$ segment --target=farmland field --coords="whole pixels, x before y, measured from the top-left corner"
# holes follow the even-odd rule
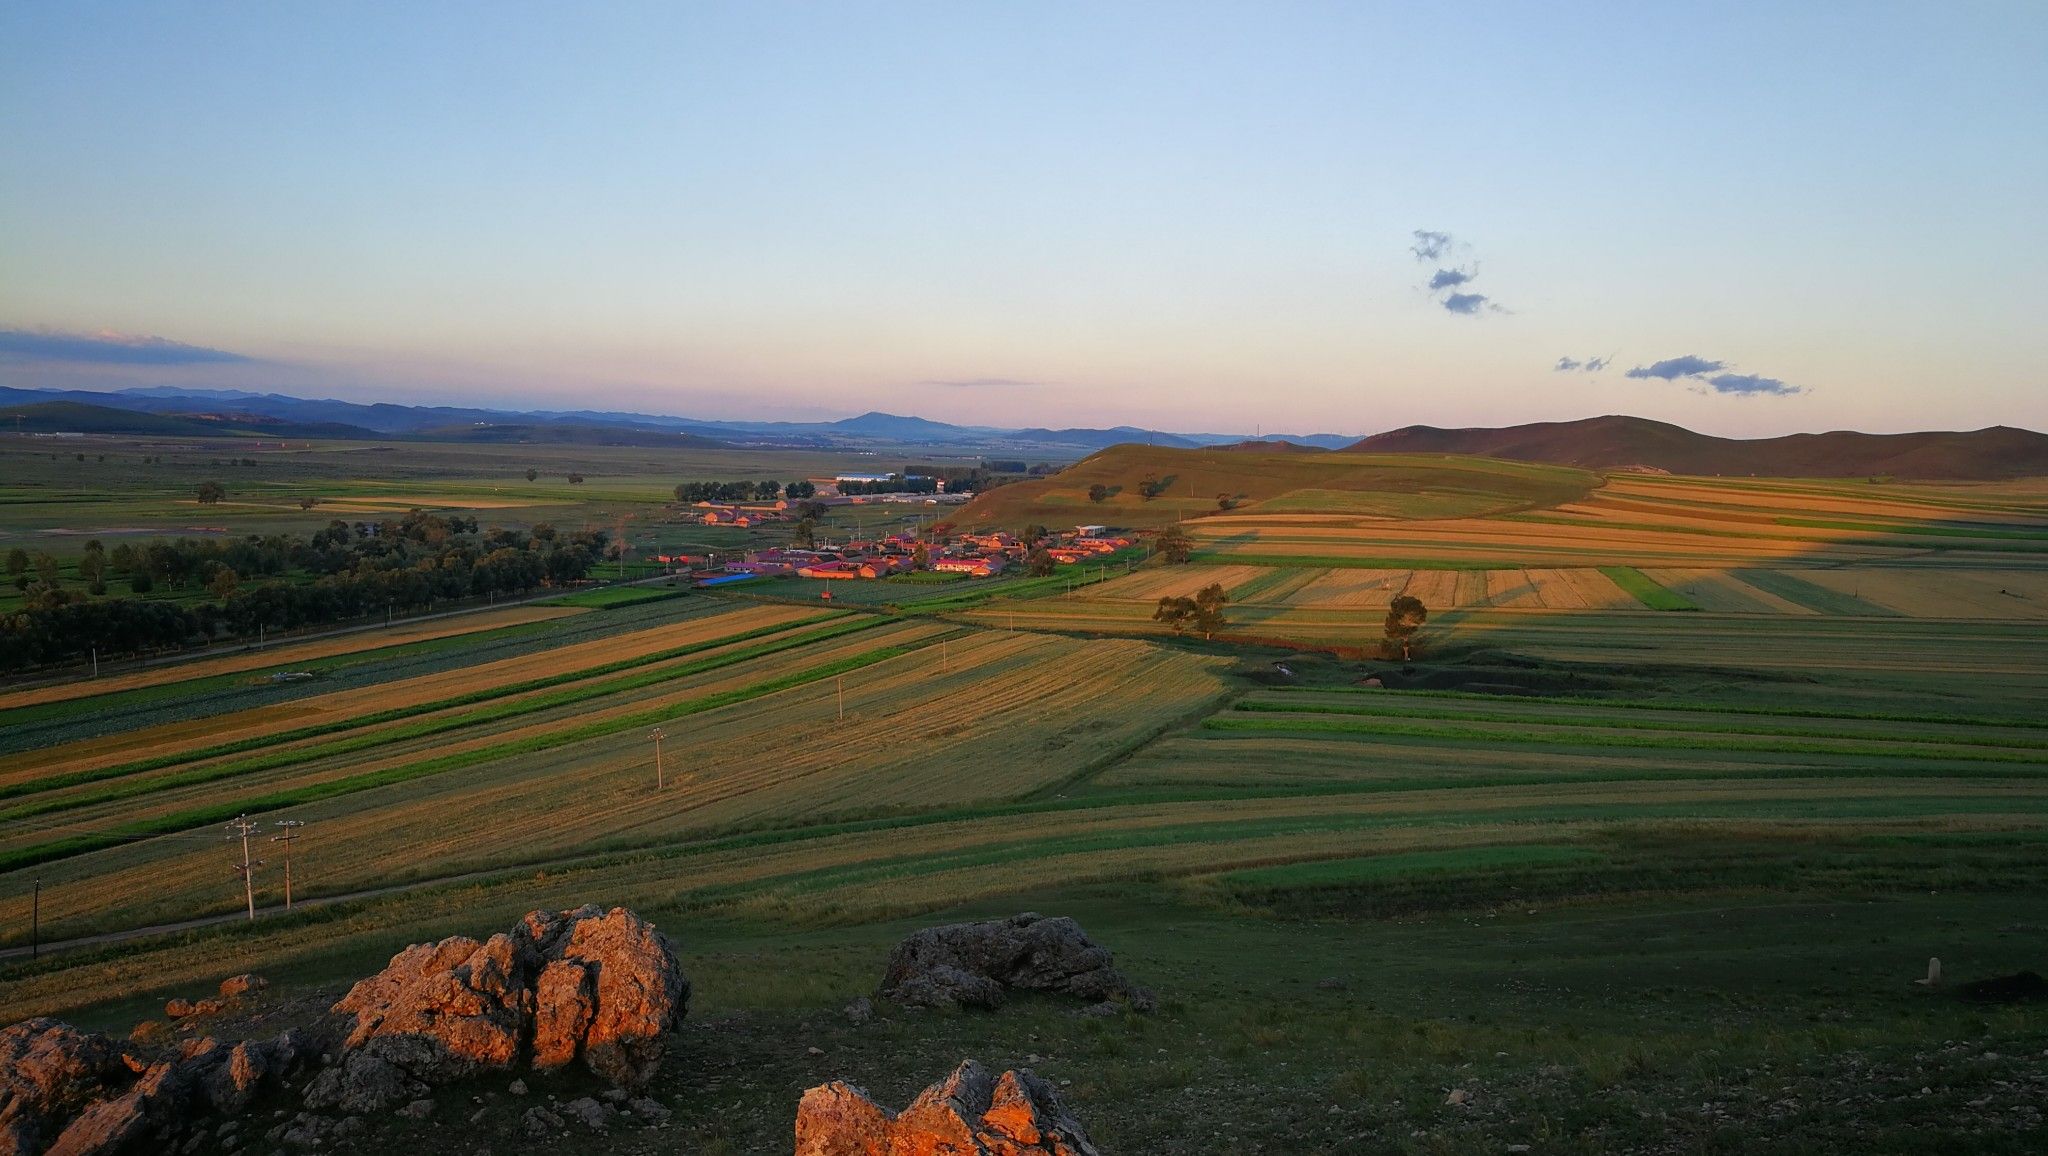
[[[2048,719],[2048,493],[2027,484],[1946,487],[1613,476],[1548,494],[1464,491],[1458,518],[1419,497],[1402,516],[1376,498],[1273,493],[1189,522],[1194,561],[1061,568],[1050,578],[842,583],[765,580],[712,591],[620,586],[524,607],[14,691],[0,696],[0,1009],[125,1028],[165,997],[253,967],[298,991],[345,982],[411,940],[498,928],[533,906],[597,901],[635,906],[679,939],[699,994],[685,1059],[663,1080],[679,1137],[713,1152],[786,1148],[788,1085],[812,1078],[809,1060],[742,1043],[734,1022],[815,1045],[894,1095],[928,1079],[932,1051],[1059,1070],[1098,1137],[1123,1152],[1198,1150],[1232,1120],[1251,1149],[1342,1152],[1362,1129],[1414,1150],[1650,1151],[1670,1129],[1804,1150],[1884,1146],[1839,1093],[1859,1080],[1945,1105],[1953,1150],[2030,1151],[2044,1125],[2000,1100],[2042,1084],[2048,1017],[2039,1006],[1977,1007],[1911,986],[1932,954],[1966,978],[2048,963]],[[837,1009],[872,986],[891,943],[910,927],[1027,909],[1072,913],[1167,999],[1160,1015],[1088,1022],[1028,999],[992,1016],[884,1017],[858,1030]],[[274,867],[258,872],[250,923],[219,824],[239,814],[302,821],[290,914]],[[1158,601],[1215,584],[1230,597],[1218,637],[1176,636],[1151,618]],[[1417,596],[1431,611],[1411,662],[1373,654],[1390,599]],[[1470,1084],[1510,1111],[1445,1116],[1445,1090]],[[1249,1082],[1264,1098],[1195,1104],[1181,1089]],[[64,949],[28,959],[27,895],[40,880],[40,936]],[[739,1122],[702,1088],[726,1079],[751,1108]]]

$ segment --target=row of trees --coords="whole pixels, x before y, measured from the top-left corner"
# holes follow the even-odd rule
[[[25,588],[23,608],[0,618],[0,663],[55,663],[96,649],[104,656],[167,648],[214,638],[317,625],[392,611],[426,609],[437,603],[491,594],[514,594],[585,579],[598,563],[619,550],[601,529],[564,534],[542,523],[529,532],[510,529],[479,530],[475,519],[413,512],[402,519],[352,524],[337,520],[305,539],[294,535],[247,536],[235,539],[183,539],[119,545],[110,553],[90,541],[78,569],[102,593],[107,572],[126,578],[132,593],[202,587],[215,601],[182,605],[132,598],[91,598],[60,586],[52,572]]]
[[[817,487],[811,482],[802,480],[783,484],[770,480],[758,482],[736,481],[706,481],[682,483],[673,488],[674,497],[678,503],[768,501],[786,498],[792,501],[813,498]]]
[[[1176,633],[1189,628],[1200,630],[1206,638],[1223,625],[1222,608],[1228,600],[1220,585],[1213,584],[1197,592],[1195,598],[1177,597],[1161,598],[1153,619],[1171,625]],[[1383,654],[1390,658],[1397,652],[1404,662],[1411,658],[1415,636],[1428,621],[1427,607],[1415,596],[1402,594],[1393,598],[1382,624],[1384,640]],[[1169,526],[1153,540],[1152,551],[1155,557],[1169,564],[1188,563],[1193,551],[1193,541],[1178,523]]]

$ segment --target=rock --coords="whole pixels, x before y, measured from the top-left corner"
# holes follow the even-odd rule
[[[218,995],[224,999],[238,999],[250,993],[267,988],[268,982],[265,977],[252,973],[244,973],[224,979],[218,987]]]
[[[823,1049],[815,1046],[809,1046],[806,1050],[806,1054],[811,1057],[821,1057],[826,1054]]]
[[[324,1070],[307,1085],[303,1097],[306,1107],[318,1110],[337,1109],[348,1114],[361,1114],[385,1110],[389,1105],[421,1098],[429,1091],[427,1085],[409,1075],[406,1070],[376,1055],[360,1052],[347,1056],[339,1063]]]
[[[168,1131],[182,1120],[190,1090],[189,1076],[183,1063],[165,1062],[150,1066],[128,1091],[116,1097],[95,1101],[69,1123],[47,1150],[45,1156],[105,1156],[126,1150],[140,1151],[143,1138],[156,1131]]]
[[[224,1002],[218,999],[202,999],[191,1004],[190,1015],[196,1017],[207,1017],[219,1015],[225,1008]]]
[[[660,1123],[669,1120],[673,1114],[672,1110],[654,1099],[647,1097],[638,1097],[630,1100],[627,1105],[636,1116],[653,1123]]]
[[[560,1108],[564,1117],[578,1121],[594,1131],[607,1131],[617,1121],[617,1114],[614,1109],[592,1097],[583,1097],[563,1103]]]
[[[2022,971],[2014,974],[1973,981],[1958,985],[1955,990],[1957,997],[1970,1002],[2015,1003],[2048,1000],[2048,979],[2033,971]]]
[[[1472,1099],[1472,1095],[1467,1089],[1457,1088],[1451,1090],[1448,1094],[1445,1101],[1446,1105],[1461,1106],[1469,1104]]]
[[[217,1113],[228,1116],[241,1113],[273,1071],[274,1065],[269,1048],[259,1043],[244,1041],[232,1047],[225,1061],[213,1067],[204,1078],[201,1091]]]
[[[436,1107],[435,1100],[422,1098],[410,1102],[398,1110],[397,1114],[403,1117],[416,1120],[423,1120],[432,1115]]]
[[[527,1085],[522,1079],[515,1079],[509,1084],[507,1089],[508,1093],[517,1096],[524,1096],[528,1094],[529,1090]]]
[[[628,1099],[630,1094],[626,1090],[619,1088],[610,1088],[601,1093],[600,1098],[606,1102],[614,1105],[622,1103]]]
[[[1064,1109],[1051,1085],[1026,1070],[1009,1071],[995,1078],[969,1059],[943,1081],[928,1088],[902,1113],[893,1115],[873,1102],[862,1090],[839,1080],[808,1090],[799,1104],[795,1127],[795,1156],[936,1156],[941,1153],[999,1153],[1003,1156],[1098,1156],[1080,1124]]]
[[[1111,953],[1093,942],[1073,919],[1026,913],[1008,919],[925,928],[904,939],[892,953],[881,987],[881,996],[909,1006],[994,1008],[1000,1005],[1006,988],[1072,994],[1093,1002],[1120,999],[1139,1011],[1154,1010],[1152,993],[1134,985],[1112,965]]]
[[[524,1127],[528,1134],[536,1138],[545,1138],[561,1131],[566,1123],[562,1117],[543,1107],[537,1106],[528,1110],[522,1118]]]
[[[1113,1001],[1103,1001],[1080,1009],[1076,1014],[1087,1018],[1104,1018],[1113,1017],[1123,1013],[1123,1006]]]
[[[856,1025],[864,1025],[870,1022],[874,1016],[874,1006],[871,1000],[865,996],[860,996],[846,1005],[844,1013],[848,1021]]]
[[[53,1018],[37,1017],[0,1029],[0,1152],[37,1153],[74,1116],[113,1085],[124,1084],[133,1076],[116,1044],[100,1034],[82,1032]]]
[[[195,1014],[196,1007],[193,1001],[183,998],[174,998],[166,1002],[164,1010],[166,1017],[173,1020],[186,1018]]]
[[[509,1070],[523,1059],[544,1072],[581,1059],[594,1073],[618,1086],[638,1087],[651,1078],[664,1050],[663,1036],[686,1011],[689,988],[669,939],[630,911],[587,906],[573,911],[529,913],[516,927],[481,944],[462,936],[406,948],[381,972],[358,983],[332,1010],[356,1016],[343,1051],[372,1055],[431,1085],[494,1070]]]

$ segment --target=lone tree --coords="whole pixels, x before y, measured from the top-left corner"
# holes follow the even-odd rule
[[[1089,486],[1088,497],[1091,502],[1100,503],[1108,499],[1110,495],[1110,489],[1105,483],[1096,483]]]
[[[1189,562],[1193,549],[1193,542],[1181,526],[1177,523],[1167,527],[1155,540],[1153,546],[1153,554],[1170,564],[1183,564]]]
[[[1213,583],[1198,591],[1194,597],[1166,596],[1159,600],[1153,619],[1169,626],[1177,635],[1188,629],[1199,630],[1207,640],[1226,624],[1223,609],[1229,598],[1220,583]]]
[[[1026,560],[1026,570],[1029,577],[1048,577],[1054,573],[1057,563],[1046,547],[1039,545],[1030,551]]]
[[[1413,595],[1396,595],[1392,601],[1384,622],[1384,631],[1389,650],[1398,645],[1403,662],[1411,657],[1412,636],[1427,622],[1428,611],[1422,602]]]
[[[532,482],[538,479],[538,470],[530,467],[525,472],[525,477],[527,481]]]
[[[227,496],[227,492],[221,484],[211,481],[200,483],[197,489],[197,501],[202,504],[214,504],[219,502]]]

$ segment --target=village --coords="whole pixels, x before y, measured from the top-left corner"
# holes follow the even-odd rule
[[[956,534],[947,522],[936,521],[875,537],[771,546],[722,558],[714,554],[661,554],[655,558],[674,573],[686,573],[697,587],[723,586],[759,578],[790,577],[825,580],[871,580],[918,572],[963,578],[986,578],[1031,568],[1036,555],[1040,567],[1075,565],[1130,547],[1136,539],[1104,525],[1089,524],[1020,535],[1005,531]],[[913,474],[846,473],[791,483],[784,496],[746,501],[699,500],[687,506],[691,516],[706,525],[751,528],[782,522],[804,522],[836,507],[893,504],[941,507],[963,504],[972,499],[972,492],[949,492],[945,479]]]

